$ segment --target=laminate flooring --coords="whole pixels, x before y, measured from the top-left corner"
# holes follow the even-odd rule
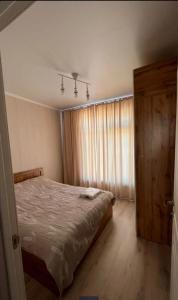
[[[135,203],[123,201],[118,201],[113,208],[113,218],[109,222],[101,235],[89,252],[75,274],[73,284],[64,293],[62,300],[79,300],[81,296],[98,296],[100,300],[169,300],[170,270],[170,248],[167,246],[160,245],[142,240],[136,238],[135,221]],[[27,300],[56,300],[57,298],[48,290],[36,281],[25,274],[25,278],[27,295]]]

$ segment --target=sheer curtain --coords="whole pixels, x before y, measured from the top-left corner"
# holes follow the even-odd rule
[[[64,182],[68,184],[86,186],[92,186],[111,191],[119,198],[133,200],[134,196],[134,132],[133,109],[133,98],[128,98],[130,99],[104,104],[95,105],[82,109],[63,112],[63,144]]]

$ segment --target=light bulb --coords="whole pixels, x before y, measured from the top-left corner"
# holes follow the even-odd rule
[[[61,94],[64,95],[64,90],[65,92],[63,81],[63,77],[62,75],[61,84]]]
[[[86,94],[87,100],[91,99],[90,98],[88,87],[88,83],[87,85]]]
[[[78,92],[76,84],[76,79],[75,81],[74,94],[75,98],[76,97],[78,96]]]

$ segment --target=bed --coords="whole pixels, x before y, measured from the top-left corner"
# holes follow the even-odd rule
[[[99,236],[107,223],[112,216],[112,211],[113,197],[112,193],[103,191],[93,200],[81,198],[80,194],[86,190],[86,188],[70,186],[56,182],[44,177],[42,168],[39,168],[14,174],[15,191],[19,226],[19,232],[21,239],[23,264],[24,270],[27,273],[49,289],[57,296],[61,294],[72,282],[74,273],[89,249],[94,242]]]

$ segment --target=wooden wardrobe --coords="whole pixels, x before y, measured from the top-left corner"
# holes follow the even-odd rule
[[[175,138],[176,111],[177,93],[177,59],[157,63],[134,70],[134,102],[135,124],[135,164],[136,186],[136,210],[137,236],[150,241],[166,244],[171,244],[172,226],[173,194],[174,174]]]

